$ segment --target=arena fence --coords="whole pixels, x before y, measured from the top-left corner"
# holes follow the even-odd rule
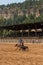
[[[43,38],[34,38],[30,37],[32,38],[27,37],[26,39],[26,37],[22,37],[22,38],[25,44],[26,43],[43,43]],[[7,37],[9,38],[0,38],[0,43],[10,43],[8,44],[13,43],[18,43],[19,37],[17,38],[9,37],[11,38]]]

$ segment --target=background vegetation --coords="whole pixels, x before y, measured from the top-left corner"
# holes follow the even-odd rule
[[[12,3],[12,4],[8,4],[8,5],[0,5],[0,8],[2,11],[5,11],[6,9],[8,9],[8,11],[9,11],[13,13],[13,17],[12,18],[6,19],[2,16],[0,17],[0,26],[11,26],[11,25],[15,25],[15,24],[29,24],[29,23],[35,23],[35,22],[43,22],[43,11],[42,11],[42,13],[40,13],[40,16],[36,17],[35,13],[34,14],[28,14],[28,16],[26,16],[26,15],[29,9],[31,9],[33,7],[36,10],[36,8],[39,8],[39,9],[43,7],[43,0],[25,0],[23,3]],[[3,36],[11,35],[13,31],[10,30],[9,32],[8,30],[3,30],[3,31],[0,31],[0,36],[4,35]],[[23,15],[20,15],[18,16],[18,11],[20,11],[21,10],[23,12]],[[42,9],[43,10],[43,9]]]

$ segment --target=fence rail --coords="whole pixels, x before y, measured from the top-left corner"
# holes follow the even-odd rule
[[[25,44],[26,43],[43,43],[43,38],[22,38]],[[18,43],[19,38],[0,38],[0,43],[4,42],[8,42],[9,44],[12,43]]]

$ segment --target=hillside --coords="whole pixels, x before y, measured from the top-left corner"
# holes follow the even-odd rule
[[[40,10],[43,9],[43,5],[41,1],[42,0],[37,1],[33,0],[34,1],[30,0],[29,1],[27,0],[22,3],[14,3],[6,5],[0,5],[0,17],[5,17],[3,18],[7,19],[11,18],[17,14],[19,16],[20,15],[21,16],[25,15],[28,16],[30,14],[34,14],[35,13],[37,17],[40,15]]]
[[[41,0],[37,1],[39,0],[26,0],[22,3],[14,3],[6,5],[0,5],[0,25],[5,25],[3,26],[8,25],[12,25],[26,23],[31,23],[35,21],[38,22],[39,21],[43,21],[43,14],[42,16],[43,12],[43,1]],[[33,19],[37,18],[36,19],[36,20]],[[32,18],[32,22],[31,20]]]
[[[18,24],[26,24],[39,22],[43,22],[43,0],[25,0],[24,2],[20,3],[13,3],[5,5],[0,5],[0,26],[10,26]],[[0,37],[12,36],[13,33],[14,35],[15,31],[11,30],[7,30],[3,29],[5,30],[0,30]]]

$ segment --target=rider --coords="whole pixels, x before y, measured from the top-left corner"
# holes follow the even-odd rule
[[[23,42],[22,38],[19,39],[19,44],[20,46],[24,46],[24,40]]]

